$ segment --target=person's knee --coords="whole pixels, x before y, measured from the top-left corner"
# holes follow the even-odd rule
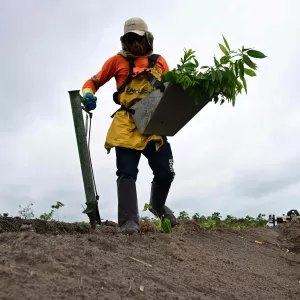
[[[138,171],[139,170],[134,168],[128,167],[126,168],[118,169],[116,173],[116,174],[118,177],[119,178],[131,178],[135,180],[136,181],[137,179]]]
[[[118,164],[117,167],[116,175],[120,178],[120,177],[125,178],[132,178],[136,181],[137,180],[137,176],[139,171],[137,166],[129,160],[125,161],[123,161],[122,164]]]
[[[120,179],[120,177],[127,178],[132,178],[136,181],[139,170],[138,171],[139,156],[140,154],[134,150],[121,147],[116,147],[116,161],[117,169],[116,174]]]
[[[168,167],[158,171],[155,175],[154,180],[157,184],[162,185],[167,185],[172,183],[175,177],[175,173],[173,165],[173,159],[169,159],[168,163]]]

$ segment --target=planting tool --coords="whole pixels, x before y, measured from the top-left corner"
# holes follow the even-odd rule
[[[72,112],[77,143],[80,162],[85,192],[86,200],[86,209],[82,212],[88,215],[92,229],[96,229],[96,224],[101,224],[101,220],[99,211],[98,206],[98,201],[99,197],[97,191],[93,172],[92,163],[91,159],[89,145],[90,147],[90,139],[91,125],[92,113],[86,110],[81,104],[82,100],[82,96],[80,95],[79,90],[69,91]],[[82,110],[86,112],[86,127],[84,126],[84,122]],[[88,119],[90,120],[88,125]]]

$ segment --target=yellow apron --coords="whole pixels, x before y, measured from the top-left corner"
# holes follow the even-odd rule
[[[139,133],[134,121],[129,112],[123,110],[116,112],[106,136],[105,147],[109,154],[112,147],[124,147],[139,150],[143,150],[149,141],[156,141],[156,151],[162,146],[163,142],[162,137],[157,135],[147,135]],[[148,80],[142,75],[141,75],[136,78],[133,78],[131,82],[125,87],[125,91],[119,95],[120,104],[128,108],[135,104],[148,95],[153,91],[153,88]],[[155,67],[150,69],[150,72],[159,80],[161,80],[161,76]],[[143,67],[140,71],[144,71]],[[139,68],[135,68],[137,71]]]

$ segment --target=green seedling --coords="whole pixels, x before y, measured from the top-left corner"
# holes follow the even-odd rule
[[[211,219],[207,220],[207,221],[203,223],[203,227],[206,229],[210,229],[211,230],[216,228],[217,222],[215,220]]]
[[[154,210],[150,204],[145,203],[143,210],[144,211],[150,211],[154,212],[156,216],[158,219],[157,228],[162,230],[167,233],[171,233],[172,232],[171,221],[163,215],[160,218],[156,210]]]
[[[34,213],[32,208],[33,204],[32,202],[25,207],[23,209],[21,205],[19,205],[19,214],[21,218],[26,219],[33,219],[34,217]]]
[[[189,214],[185,211],[182,211],[179,213],[178,220],[182,221],[186,221],[190,220]]]
[[[58,202],[54,205],[51,205],[51,211],[49,213],[45,213],[40,216],[40,219],[47,221],[52,219],[53,215],[56,209],[57,214],[57,218],[59,222],[59,216],[58,212],[59,208],[64,206],[65,205],[61,202],[57,201]]]
[[[242,94],[243,88],[247,95],[247,84],[245,75],[252,77],[256,76],[257,64],[253,62],[253,58],[262,59],[266,57],[262,52],[249,48],[243,47],[237,51],[231,50],[226,38],[223,36],[224,45],[219,42],[219,46],[224,55],[219,60],[214,56],[214,66],[201,66],[195,56],[195,51],[191,49],[188,50],[184,49],[184,55],[180,62],[175,69],[162,73],[162,81],[181,85],[187,92],[190,96],[194,97],[195,101],[197,104],[203,101],[205,95],[208,95],[216,104],[220,99],[220,104],[223,104],[226,100],[234,105],[238,94]]]

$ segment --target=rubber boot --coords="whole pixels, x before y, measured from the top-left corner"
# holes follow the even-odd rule
[[[168,194],[170,189],[171,183],[167,185],[162,186],[152,182],[151,189],[150,204],[152,208],[153,209],[149,209],[154,215],[159,217],[160,219],[162,215],[163,215],[171,221],[171,225],[172,227],[177,226],[178,222],[176,218],[170,208],[169,208],[165,205]]]
[[[139,223],[139,217],[137,196],[135,180],[132,178],[122,176],[117,181],[118,206],[118,224],[120,228],[120,232],[124,234],[132,234],[140,232]]]

